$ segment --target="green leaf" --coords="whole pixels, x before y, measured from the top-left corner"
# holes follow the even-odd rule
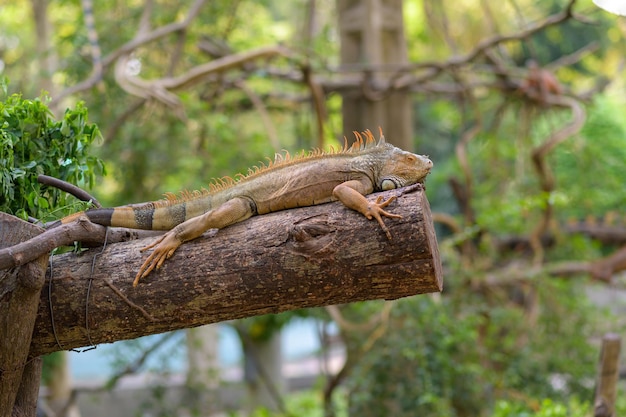
[[[87,109],[82,103],[78,103],[75,109],[67,109],[63,119],[59,121],[55,121],[46,103],[50,99],[45,95],[33,100],[25,99],[18,93],[6,97],[0,105],[0,187],[3,193],[0,202],[0,210],[25,218],[29,216],[42,219],[52,212],[56,216],[63,215],[64,211],[57,210],[58,207],[69,207],[75,199],[58,190],[41,186],[37,181],[37,176],[43,173],[82,187],[94,185],[96,176],[104,172],[102,161],[89,154],[90,146],[100,135],[97,126],[88,123]],[[5,79],[0,78],[0,89],[6,90]]]

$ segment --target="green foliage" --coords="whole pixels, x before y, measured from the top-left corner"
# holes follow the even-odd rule
[[[576,397],[572,397],[566,403],[558,402],[548,399],[543,400],[537,409],[533,409],[519,402],[505,401],[498,401],[495,406],[491,417],[586,417],[590,415],[592,411],[590,404],[586,402],[581,402]]]
[[[587,120],[580,134],[569,139],[555,152],[554,163],[557,179],[568,203],[560,210],[568,217],[582,219],[590,215],[600,217],[605,213],[612,211],[622,211],[626,204],[626,193],[624,193],[624,161],[626,161],[626,122],[623,117],[626,107],[626,103],[621,99],[604,95],[595,96],[593,105],[589,106]]]
[[[483,416],[500,401],[508,401],[512,398],[527,398],[529,402],[519,406],[530,407],[536,399],[567,402],[569,397],[589,398],[593,394],[584,382],[594,377],[597,352],[586,336],[598,330],[598,314],[580,291],[580,286],[569,282],[556,282],[542,279],[538,292],[519,293],[497,292],[481,295],[456,292],[438,300],[425,296],[399,301],[393,308],[388,331],[358,363],[350,379],[350,415],[369,416],[391,415],[398,416]],[[539,312],[525,311],[516,304],[531,297],[539,297],[538,305],[546,306]]]
[[[444,314],[445,310],[440,304],[427,297],[421,297],[409,301],[405,300],[398,302],[393,311],[389,331],[358,364],[355,372],[350,376],[350,415],[369,416],[391,415],[400,416],[454,415],[455,402],[463,403],[464,408],[477,412],[481,408],[477,399],[487,395],[488,385],[481,375],[479,364],[478,339],[476,317],[468,316],[457,320],[450,314]]]
[[[82,103],[78,103],[75,109],[67,109],[61,121],[55,121],[45,103],[48,97],[44,96],[33,100],[25,99],[19,94],[7,95],[7,81],[0,81],[4,100],[0,105],[0,191],[0,210],[10,213],[25,219],[29,216],[43,220],[53,209],[69,205],[73,200],[64,193],[41,185],[37,182],[37,176],[41,174],[49,175],[74,184],[93,187],[96,175],[104,173],[103,162],[89,154],[89,147],[99,135],[98,127],[88,123],[87,109]]]
[[[58,351],[43,356],[42,373],[42,381],[41,381],[43,385],[48,385],[53,382],[54,373],[59,367],[67,365],[66,357],[67,353],[62,351]]]
[[[318,392],[314,390],[307,390],[298,392],[288,396],[285,400],[286,413],[274,412],[262,407],[257,409],[246,415],[249,417],[324,417],[324,413],[322,399]],[[345,401],[345,396],[337,396],[342,399],[336,404],[334,417],[348,417],[347,408]],[[235,412],[227,414],[231,417],[241,417],[244,413]]]
[[[267,342],[274,334],[280,330],[293,319],[300,317],[304,317],[308,316],[308,310],[295,310],[278,314],[268,314],[241,319],[237,321],[236,328],[239,332],[245,332],[248,337],[258,342]]]
[[[551,279],[546,276],[537,276],[531,288],[524,289],[517,288],[507,295],[511,300],[529,308],[514,321],[502,321],[495,324],[490,347],[495,352],[499,352],[500,347],[498,341],[505,330],[516,342],[504,351],[507,369],[501,381],[504,387],[515,392],[521,392],[530,397],[539,399],[548,398],[563,400],[572,395],[590,399],[593,393],[588,382],[594,379],[598,354],[597,347],[591,344],[590,335],[599,335],[609,330],[610,323],[607,312],[591,304],[583,290],[584,283]],[[498,308],[511,309],[516,305],[510,305]],[[536,306],[531,305],[536,297]]]
[[[528,233],[529,224],[534,224],[548,203],[552,206],[556,217],[562,224],[571,219],[582,220],[590,216],[600,217],[609,212],[619,212],[626,203],[626,196],[622,191],[624,178],[623,163],[626,159],[626,123],[621,116],[626,109],[626,105],[623,100],[605,95],[598,95],[587,109],[586,123],[580,133],[567,139],[553,150],[547,158],[556,180],[556,189],[548,194],[541,191],[531,157],[532,149],[544,142],[552,132],[569,122],[571,114],[554,110],[526,120],[530,125],[524,126],[525,115],[517,105],[509,105],[508,111],[503,112],[498,131],[482,131],[468,146],[468,160],[473,176],[473,196],[472,205],[480,228],[499,235]],[[433,205],[447,212],[453,211],[455,207],[450,207],[450,194],[446,182],[452,177],[459,178],[459,165],[455,159],[445,159],[429,178],[429,185],[434,190],[429,192]],[[436,118],[440,111],[450,111],[436,102],[423,117]],[[431,153],[440,153],[435,147]],[[440,143],[438,149],[446,149]]]

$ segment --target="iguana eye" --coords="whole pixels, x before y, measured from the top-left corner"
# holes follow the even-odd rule
[[[389,179],[386,179],[382,181],[381,185],[381,189],[384,191],[395,189],[397,188],[397,186],[394,181]]]

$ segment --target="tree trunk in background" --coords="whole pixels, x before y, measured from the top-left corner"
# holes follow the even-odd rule
[[[72,384],[69,366],[67,350],[53,353],[59,357],[57,357],[49,379],[50,381],[47,386],[48,390],[47,401],[49,406],[55,414],[61,417],[80,417],[80,412],[76,403],[68,405],[72,391]]]
[[[48,0],[31,0],[34,24],[37,38],[38,73],[36,79],[40,89],[49,92],[51,96],[54,96],[55,90],[52,80],[52,75],[57,69],[57,58],[55,50],[52,45],[52,28],[48,16]]]
[[[281,331],[274,331],[268,340],[257,340],[250,337],[239,329],[239,334],[242,341],[244,353],[244,377],[248,394],[246,407],[247,411],[251,412],[260,407],[264,407],[271,411],[285,413],[283,399],[286,392],[286,384],[282,372],[282,362]]]
[[[217,357],[218,339],[218,325],[206,325],[200,327],[187,329],[186,332],[188,367],[187,376],[187,386],[190,394],[189,407],[200,415],[208,415],[216,411],[220,406],[215,390],[219,387],[219,373]]]
[[[408,64],[408,58],[404,33],[402,0],[337,0],[341,49],[341,63],[343,68],[373,69],[363,80],[362,89],[343,93],[343,132],[360,131],[367,129],[374,130],[382,126],[388,141],[406,150],[412,150],[412,122],[410,97],[408,91],[396,91],[388,94],[385,87],[394,81],[395,68]]]

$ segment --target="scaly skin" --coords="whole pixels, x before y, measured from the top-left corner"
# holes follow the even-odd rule
[[[342,150],[327,152],[316,151],[291,158],[289,154],[276,156],[276,160],[267,166],[251,170],[247,176],[240,176],[235,180],[224,178],[211,185],[209,191],[184,193],[179,198],[169,193],[166,200],[105,209],[92,209],[63,218],[60,223],[69,223],[84,214],[94,223],[110,226],[152,230],[168,230],[161,238],[141,250],[154,249],[137,272],[133,285],[163,264],[181,244],[201,236],[205,231],[215,228],[220,229],[254,216],[291,208],[315,205],[338,200],[348,207],[361,213],[368,219],[376,219],[390,240],[392,236],[384,223],[383,217],[402,218],[384,210],[395,198],[383,201],[380,197],[373,203],[364,196],[376,191],[388,190],[422,182],[431,170],[433,164],[427,157],[407,152],[385,142],[382,132],[377,143],[370,131],[365,131],[365,139],[355,131],[357,141],[350,147],[345,146]]]

